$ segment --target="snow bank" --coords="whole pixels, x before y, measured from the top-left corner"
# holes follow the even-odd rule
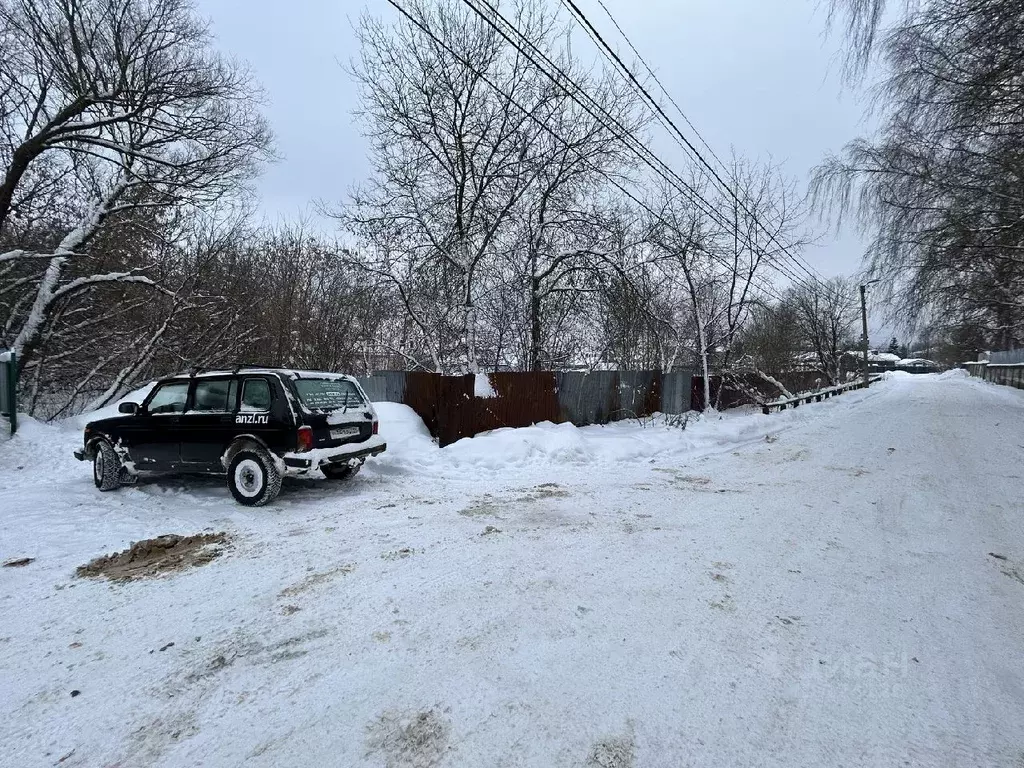
[[[690,413],[687,429],[669,425],[662,415],[642,422],[632,420],[583,427],[545,422],[522,428],[503,428],[460,440],[442,449],[434,441],[420,418],[408,406],[391,403],[374,403],[380,419],[380,432],[388,441],[388,451],[366,467],[377,466],[379,471],[421,472],[435,476],[465,476],[467,472],[499,472],[518,467],[537,467],[593,465],[611,467],[625,463],[668,461],[677,463],[696,456],[708,455],[758,441],[783,429],[818,418],[831,418],[835,409],[853,405],[868,393],[846,394],[842,401],[812,405],[766,416],[751,409],[738,409],[723,413]]]
[[[939,380],[957,379],[964,378],[970,378],[969,372],[960,368],[954,368],[937,375],[936,379]]]
[[[115,402],[109,405],[94,411],[84,413],[61,422],[78,430],[84,429],[87,423],[97,420],[119,416],[118,406],[123,402],[134,402],[140,404],[148,395],[156,382],[151,382],[129,393]]]
[[[420,449],[435,445],[425,424],[412,408],[406,405],[392,402],[374,402],[373,406],[377,413],[379,421],[379,431],[388,441],[389,445],[398,445],[413,446]]]

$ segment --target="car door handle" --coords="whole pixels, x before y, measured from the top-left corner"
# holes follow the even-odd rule
[[[233,422],[233,417],[231,416],[221,416],[220,419],[220,423],[227,424],[229,424]]]
[[[180,423],[180,418],[176,416],[169,418],[169,422],[172,424],[176,424]]]

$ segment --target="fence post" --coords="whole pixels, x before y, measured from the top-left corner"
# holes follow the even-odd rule
[[[13,350],[7,353],[7,359],[0,361],[0,397],[0,411],[6,411],[9,419],[10,433],[13,437],[17,430],[17,412],[18,408],[17,397],[17,355]]]

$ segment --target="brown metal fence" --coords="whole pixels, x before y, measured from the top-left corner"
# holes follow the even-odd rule
[[[558,423],[569,422],[580,426],[648,416],[657,412],[676,414],[691,410],[703,410],[703,379],[688,373],[651,371],[599,371],[591,372],[502,372],[488,374],[495,397],[475,397],[474,375],[451,376],[422,372],[381,372],[359,379],[371,400],[401,402],[413,408],[433,435],[443,447],[463,438],[503,427],[521,427],[545,421]],[[711,399],[722,409],[779,399],[782,393],[776,386],[757,375],[741,374],[726,377],[714,376],[711,382]],[[778,378],[793,394],[819,389],[824,383],[816,372],[794,372]]]
[[[487,374],[494,397],[476,397],[474,375],[444,376],[436,373],[391,371],[359,378],[371,400],[406,403],[421,417],[431,434],[444,446],[479,433],[505,427],[522,427],[546,421],[582,426],[648,416],[654,413],[676,414],[704,408],[703,378],[683,372],[639,371],[548,372],[502,372]],[[775,384],[756,374],[747,373],[711,377],[711,401],[724,409],[746,404],[762,404],[779,399],[784,394]],[[817,391],[827,384],[819,372],[796,371],[777,377],[793,395]]]
[[[503,427],[522,427],[544,421],[562,422],[558,400],[556,376],[550,372],[501,372],[488,375],[496,396],[491,398],[471,398],[474,434]]]
[[[656,412],[677,413],[690,409],[690,377],[688,373],[663,374],[657,371],[599,371],[595,372],[503,372],[488,374],[495,397],[475,397],[474,376],[450,376],[421,372],[381,372],[359,379],[371,400],[401,402],[413,408],[442,446],[482,432],[505,427],[521,427],[545,421],[573,423],[580,426],[646,416]]]

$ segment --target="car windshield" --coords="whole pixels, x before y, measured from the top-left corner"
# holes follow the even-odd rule
[[[360,392],[353,383],[342,379],[310,379],[304,378],[293,381],[302,401],[308,408],[315,410],[334,410],[344,408],[353,408],[362,406],[365,402]]]

